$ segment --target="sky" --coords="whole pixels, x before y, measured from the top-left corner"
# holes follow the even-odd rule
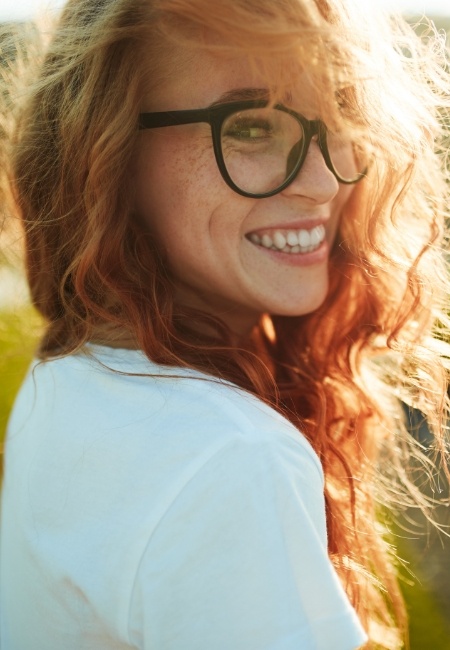
[[[409,13],[414,13],[434,15],[450,15],[450,4],[449,0],[359,0],[362,2],[377,2],[382,5],[392,9],[397,9]],[[14,20],[32,17],[41,7],[48,8],[46,7],[54,8],[62,5],[64,0],[0,0],[0,20]]]

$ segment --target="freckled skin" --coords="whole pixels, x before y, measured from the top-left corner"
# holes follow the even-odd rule
[[[136,183],[136,208],[140,218],[146,222],[164,252],[178,286],[178,301],[219,315],[235,332],[246,333],[264,312],[294,316],[308,313],[320,306],[328,292],[328,256],[306,266],[288,264],[251,243],[245,235],[256,230],[307,219],[326,218],[326,239],[330,247],[336,234],[340,212],[352,191],[352,186],[340,185],[326,166],[317,144],[312,142],[304,165],[294,182],[279,194],[265,199],[254,199],[240,196],[231,190],[222,179],[214,157],[209,124],[196,124],[160,128],[141,132],[134,172]],[[256,78],[244,60],[221,59],[199,52],[186,61],[182,75],[167,85],[142,108],[146,111],[191,109],[208,106],[225,92],[237,88],[261,88],[261,80]],[[301,112],[310,111],[304,83],[300,89],[293,88],[292,94],[296,101],[294,108]]]

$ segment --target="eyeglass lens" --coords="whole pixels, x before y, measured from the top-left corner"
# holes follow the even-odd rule
[[[221,133],[221,144],[224,163],[230,177],[234,184],[243,191],[253,194],[261,194],[273,191],[282,186],[293,171],[300,157],[304,156],[305,136],[302,124],[292,115],[284,111],[269,107],[246,109],[235,113],[225,119]],[[348,181],[355,180],[365,167],[360,156],[356,155],[351,140],[327,131],[327,146],[335,173],[341,180]]]

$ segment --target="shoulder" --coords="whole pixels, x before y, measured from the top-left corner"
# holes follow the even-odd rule
[[[324,607],[333,618],[329,628],[335,630],[335,614],[340,608],[346,621],[348,607],[327,557],[323,476],[318,459],[301,433],[271,408],[235,386],[191,371],[154,366],[138,353],[79,355],[33,365],[19,396],[9,430],[3,495],[4,517],[11,522],[19,518],[34,548],[18,550],[17,557],[39,556],[41,563],[54,563],[56,559],[73,584],[80,585],[89,602],[115,627],[130,631],[133,637],[146,640],[142,647],[194,648],[201,620],[201,647],[255,647],[255,630],[259,630],[258,648],[272,635],[279,636],[282,622],[289,642],[272,648],[317,647],[310,637],[310,620],[317,620],[318,631],[322,626]],[[182,611],[175,626],[171,612]],[[19,547],[12,532],[10,549]]]
[[[7,452],[8,470],[17,476],[32,475],[39,486],[54,487],[53,494],[60,494],[62,485],[74,490],[74,505],[82,490],[91,510],[97,502],[99,512],[104,508],[111,509],[110,494],[121,496],[117,505],[140,494],[159,495],[155,507],[149,508],[145,500],[137,499],[127,506],[136,513],[136,521],[152,520],[149,530],[180,496],[202,503],[201,494],[210,493],[218,508],[222,500],[239,499],[241,491],[255,496],[259,488],[268,495],[281,490],[294,491],[313,515],[319,518],[318,525],[324,536],[323,503],[323,477],[321,465],[311,446],[297,429],[279,414],[256,398],[235,386],[189,370],[156,366],[138,353],[109,351],[95,356],[77,355],[35,365],[31,370],[16,404],[9,429]],[[97,499],[91,498],[95,487]]]
[[[139,498],[127,506],[136,513],[136,520],[146,520],[151,514],[152,526],[182,493],[189,499],[210,490],[220,502],[230,482],[248,491],[251,487],[262,483],[270,493],[269,481],[275,481],[278,489],[287,482],[294,485],[312,512],[323,512],[323,477],[321,465],[311,446],[297,429],[279,414],[256,398],[235,386],[189,370],[156,366],[136,351],[96,351],[95,355],[76,355],[33,365],[16,403],[10,424],[6,451],[7,471],[19,480],[26,474],[36,482],[36,495],[51,491],[60,508],[57,495],[72,489],[75,506],[82,490],[91,510],[97,502],[99,513],[102,508],[111,509],[110,495],[118,494],[117,506],[138,494],[159,495],[155,506],[149,509],[146,501]],[[238,498],[238,487],[233,496]]]
[[[261,448],[280,447],[303,459],[322,480],[322,471],[320,463],[310,444],[295,427],[278,413],[260,400],[234,385],[192,370],[159,366],[151,362],[138,351],[115,350],[93,346],[88,354],[77,354],[33,365],[18,400],[22,404],[15,409],[13,420],[30,418],[35,425],[43,417],[47,426],[52,423],[58,428],[77,430],[86,434],[108,432],[111,440],[117,435],[128,435],[130,442],[141,433],[147,439],[153,437],[172,446],[181,442],[185,448],[189,442],[195,448],[209,449],[212,453],[228,444],[239,449],[245,457],[246,449],[256,445]]]

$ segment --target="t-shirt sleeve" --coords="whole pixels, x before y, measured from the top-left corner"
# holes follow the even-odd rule
[[[236,437],[210,458],[180,492],[151,535],[137,572],[130,609],[129,630],[131,639],[139,648],[169,650],[351,650],[361,646],[366,638],[354,611],[350,605],[327,555],[323,482],[317,460],[307,446],[287,437],[268,436],[257,441]]]

